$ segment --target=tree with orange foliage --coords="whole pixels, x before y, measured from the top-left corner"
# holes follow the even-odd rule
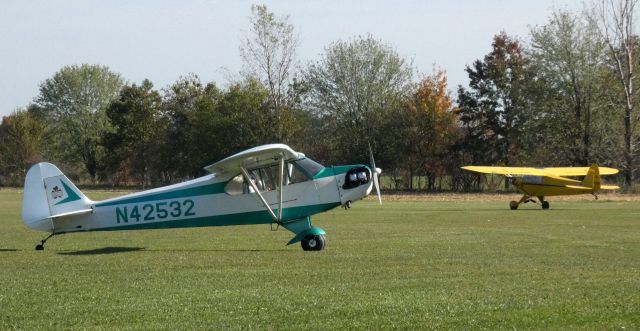
[[[441,161],[445,159],[449,149],[456,139],[457,126],[456,117],[457,108],[454,104],[447,83],[446,72],[434,69],[433,74],[427,76],[418,83],[418,87],[409,101],[406,108],[406,123],[408,123],[405,149],[407,161],[406,166],[411,180],[415,174],[427,176],[427,189],[431,191],[436,190],[436,179],[444,175],[447,166]],[[409,189],[413,191],[413,183],[409,179]]]

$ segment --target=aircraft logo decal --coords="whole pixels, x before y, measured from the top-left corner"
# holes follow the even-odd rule
[[[51,192],[51,195],[54,200],[63,197],[63,192],[58,186],[54,186]]]

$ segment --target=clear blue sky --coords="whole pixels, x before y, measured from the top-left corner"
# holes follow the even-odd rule
[[[541,0],[460,0],[386,1],[364,0],[318,1],[287,0],[275,1],[227,0],[115,1],[63,0],[57,1],[3,0],[0,9],[0,116],[9,114],[18,107],[25,106],[37,95],[39,84],[65,65],[85,63],[106,65],[123,76],[127,81],[136,83],[148,77],[158,89],[168,86],[181,76],[193,72],[206,82],[213,81],[224,87],[229,74],[237,74],[241,67],[238,47],[243,36],[247,31],[251,5],[263,3],[278,15],[288,14],[300,39],[298,58],[302,65],[318,57],[331,42],[369,33],[389,44],[402,56],[413,61],[414,66],[422,73],[430,73],[434,64],[447,71],[451,90],[467,81],[463,67],[488,53],[493,35],[503,30],[526,41],[530,26],[545,24],[554,9],[581,10],[583,1]]]

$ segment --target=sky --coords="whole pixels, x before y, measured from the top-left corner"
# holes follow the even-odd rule
[[[447,71],[450,89],[454,91],[457,85],[467,85],[465,66],[489,53],[493,36],[503,31],[526,42],[530,27],[544,25],[553,11],[560,9],[578,11],[583,8],[583,1],[553,0],[397,0],[393,1],[361,0],[274,0],[270,1],[238,0],[133,0],[94,1],[84,0],[3,0],[0,9],[0,117],[26,106],[37,96],[40,84],[64,66],[84,63],[105,65],[119,73],[130,83],[138,83],[147,78],[159,89],[169,86],[181,76],[194,72],[204,82],[213,82],[224,87],[242,68],[239,47],[249,28],[249,19],[252,4],[264,4],[278,16],[288,15],[300,42],[296,55],[301,68],[311,61],[320,59],[326,47],[336,40],[348,40],[369,34],[389,45],[401,56],[412,62],[419,76],[431,73],[434,66]]]

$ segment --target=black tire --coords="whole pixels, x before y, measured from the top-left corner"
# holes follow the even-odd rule
[[[518,209],[519,203],[515,201],[511,201],[509,205],[510,205],[510,209],[513,210],[514,210]]]
[[[547,210],[545,209],[549,209],[550,206],[548,201],[543,201],[542,204],[542,209]]]
[[[35,249],[36,251],[40,251],[44,250],[44,246],[41,244],[37,244],[39,245],[36,245]]]
[[[324,235],[308,235],[301,241],[301,245],[304,251],[319,251],[324,249],[326,245],[326,239]]]

